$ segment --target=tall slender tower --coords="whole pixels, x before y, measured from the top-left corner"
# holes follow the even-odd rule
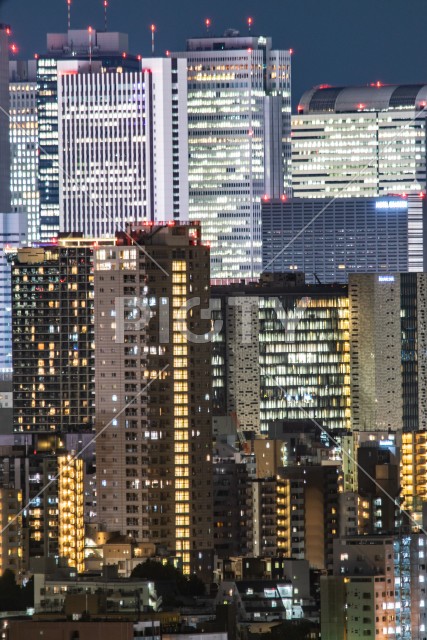
[[[211,344],[204,338],[212,326],[201,311],[209,306],[209,248],[201,244],[200,224],[172,224],[138,226],[130,229],[130,237],[119,233],[116,247],[97,249],[95,266],[95,298],[96,356],[95,360],[97,492],[98,516],[101,524],[138,540],[154,542],[181,558],[184,573],[196,572],[205,576],[212,571],[212,554],[211,380]],[[194,333],[194,340],[189,339],[187,332]]]
[[[9,47],[8,36],[9,28],[7,25],[0,23],[0,213],[5,213],[10,212],[10,156],[9,133]]]
[[[39,240],[39,196],[37,175],[39,158],[38,141],[37,88],[35,79],[36,73],[36,60],[30,61],[11,61],[9,65],[10,79],[9,93],[10,99],[10,136],[11,164],[10,168],[11,176],[11,211],[27,214],[28,224],[28,241],[33,242]]]

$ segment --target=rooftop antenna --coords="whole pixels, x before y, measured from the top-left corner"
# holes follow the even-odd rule
[[[250,34],[251,32],[251,31],[253,24],[253,18],[251,17],[250,16],[247,20],[248,28]]]
[[[92,69],[92,27],[90,26],[88,27],[89,45],[89,54],[90,72]]]
[[[104,27],[106,33],[107,31],[107,14],[108,4],[108,0],[103,0],[104,12]]]
[[[154,54],[155,48],[155,38],[156,26],[153,24],[151,24],[150,30],[151,28],[151,33],[152,37],[151,38],[152,50],[152,54]]]
[[[207,35],[209,35],[210,31],[211,23],[211,19],[207,18],[205,19],[205,23]]]
[[[71,26],[71,6],[72,0],[67,0],[67,4],[68,20],[68,30],[70,30]]]

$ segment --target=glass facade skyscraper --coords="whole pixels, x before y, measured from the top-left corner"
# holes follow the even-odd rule
[[[214,315],[219,330],[213,344],[213,407],[216,415],[235,415],[241,430],[267,434],[269,426],[277,420],[305,420],[312,417],[325,427],[339,429],[350,428],[350,364],[349,341],[349,304],[346,286],[305,286],[303,278],[294,281],[246,285],[216,286],[212,288]]]
[[[298,108],[298,114],[292,117],[292,184],[294,197],[372,197],[392,194],[415,193],[426,189],[426,121],[427,85],[382,85],[378,83],[367,87],[337,87],[321,86],[308,91],[302,96]]]
[[[39,240],[39,213],[38,166],[39,157],[38,146],[37,88],[35,80],[36,61],[12,61],[10,65],[10,120],[11,176],[11,211],[27,213],[28,229],[28,241],[33,242]]]
[[[290,189],[290,136],[291,56],[289,51],[273,50],[270,37],[239,36],[238,32],[229,29],[223,37],[211,37],[192,39],[187,42],[187,51],[171,55],[187,59],[188,73],[189,190],[189,219],[201,220],[204,239],[211,244],[211,278],[244,277],[256,277],[261,268],[261,220],[260,199],[265,194],[279,197]]]

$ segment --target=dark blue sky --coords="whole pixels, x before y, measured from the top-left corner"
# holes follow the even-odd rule
[[[297,102],[303,91],[316,84],[365,84],[378,80],[391,83],[427,82],[427,0],[288,0],[179,0],[109,0],[109,29],[129,32],[132,52],[148,54],[150,50],[150,23],[157,24],[156,47],[159,55],[166,51],[184,49],[186,36],[205,34],[204,19],[209,16],[212,20],[212,33],[221,33],[229,26],[247,32],[246,20],[249,15],[254,17],[253,33],[273,36],[274,48],[293,48],[295,52],[293,60],[293,103]],[[20,47],[20,57],[31,57],[45,48],[45,34],[49,31],[66,31],[66,0],[6,0],[2,5],[1,20],[11,24],[14,32],[13,38]],[[103,29],[103,11],[102,0],[72,0],[72,27],[77,28],[90,26]]]

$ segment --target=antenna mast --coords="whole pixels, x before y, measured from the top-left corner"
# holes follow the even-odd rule
[[[71,4],[72,0],[67,0],[67,4],[68,20],[68,30],[70,30],[71,26]]]
[[[152,46],[152,53],[154,56],[155,46],[155,36],[156,26],[153,24],[151,24],[151,28],[150,26],[152,36],[151,40]]]
[[[103,0],[104,12],[104,24],[105,32],[107,32],[107,14],[108,4],[108,0]]]

